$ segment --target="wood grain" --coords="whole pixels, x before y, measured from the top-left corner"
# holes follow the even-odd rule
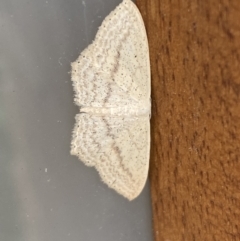
[[[137,4],[143,16],[147,29],[150,48],[152,76],[152,140],[150,178],[151,184],[155,241],[189,241],[240,240],[240,2],[236,0],[211,0],[180,0],[176,1],[158,0],[138,0]]]

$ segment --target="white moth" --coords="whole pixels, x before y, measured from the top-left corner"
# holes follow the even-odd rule
[[[140,12],[131,0],[124,0],[121,4],[106,17],[98,31],[94,41],[81,54],[76,61],[72,63],[72,80],[75,93],[74,101],[80,108],[80,113],[76,115],[76,123],[73,132],[71,146],[71,154],[76,156],[88,166],[94,166],[98,171],[103,181],[111,188],[115,189],[118,193],[131,200],[137,197],[141,192],[145,184],[147,178],[149,166],[150,142],[150,118],[151,108],[150,93],[151,92],[149,50],[146,32]]]

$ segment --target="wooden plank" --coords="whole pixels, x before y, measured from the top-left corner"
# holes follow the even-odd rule
[[[138,0],[137,4],[145,21],[149,38],[152,74],[152,118],[151,122],[152,142],[150,175],[155,236],[155,241],[187,241],[240,240],[240,2],[236,0],[211,0],[180,0],[176,1],[164,0]]]

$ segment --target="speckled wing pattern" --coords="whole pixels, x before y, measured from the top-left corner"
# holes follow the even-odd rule
[[[76,156],[88,166],[94,166],[98,171],[102,179],[109,187],[114,189],[119,193],[130,200],[136,198],[141,192],[145,184],[147,178],[149,166],[150,138],[150,124],[149,120],[151,111],[150,96],[150,69],[148,44],[146,32],[142,18],[137,8],[133,2],[129,0],[124,0],[121,4],[106,17],[98,31],[94,41],[81,54],[76,61],[72,63],[72,80],[75,93],[74,101],[80,108],[80,113],[76,115],[76,123],[73,132],[71,147],[71,154]]]

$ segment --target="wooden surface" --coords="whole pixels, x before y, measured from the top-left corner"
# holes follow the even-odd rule
[[[150,49],[152,74],[152,142],[150,176],[152,195],[155,240],[160,241],[203,241],[240,240],[240,1],[236,0],[211,0],[181,0],[177,1],[157,0],[138,0],[137,4],[143,16],[148,33]]]

